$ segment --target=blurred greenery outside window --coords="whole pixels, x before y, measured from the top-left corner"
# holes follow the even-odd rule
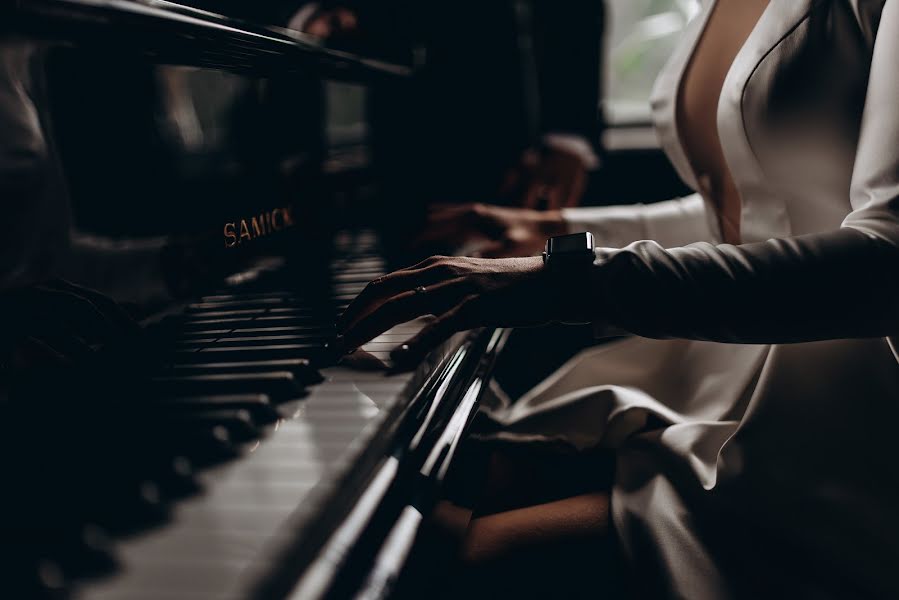
[[[649,98],[655,79],[675,48],[680,34],[687,22],[696,15],[700,7],[698,0],[606,0],[607,20],[605,91],[604,108],[607,121],[612,125],[648,123],[650,119]]]

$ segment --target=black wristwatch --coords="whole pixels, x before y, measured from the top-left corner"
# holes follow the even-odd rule
[[[554,270],[560,269],[565,270],[586,266],[593,263],[595,256],[594,252],[595,242],[593,234],[588,232],[552,237],[547,240],[543,256],[545,267]]]

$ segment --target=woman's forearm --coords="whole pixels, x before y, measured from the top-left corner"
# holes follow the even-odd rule
[[[593,492],[547,503],[474,518],[470,522],[462,549],[463,559],[470,563],[484,563],[518,549],[530,548],[568,540],[602,536],[608,533],[609,523],[610,497],[609,492]]]
[[[591,283],[597,301],[597,319],[636,334],[656,338],[674,337],[745,343],[785,343],[830,339],[886,336],[899,331],[899,250],[891,243],[850,227],[837,231],[739,246],[699,244],[668,250],[653,242],[639,242],[619,250],[598,250]]]
[[[664,247],[675,247],[701,241],[714,242],[719,239],[716,222],[710,215],[705,202],[699,194],[646,205],[641,204],[620,206],[586,207],[563,209],[561,215],[565,222],[569,233],[588,231],[592,232],[600,244],[607,247],[619,248],[639,240],[654,240]]]

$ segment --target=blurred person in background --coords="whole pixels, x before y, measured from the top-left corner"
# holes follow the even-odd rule
[[[380,47],[385,55],[396,57],[404,48],[424,48],[424,65],[409,86],[375,89],[370,103],[375,164],[384,180],[386,201],[394,208],[410,205],[417,216],[425,204],[490,199],[500,203],[542,209],[576,206],[584,195],[590,171],[599,166],[601,48],[604,22],[603,1],[498,1],[484,2],[457,2],[441,5],[415,3],[313,2],[300,6],[288,26],[321,38],[330,44],[370,54]],[[408,225],[421,226],[417,219]]]

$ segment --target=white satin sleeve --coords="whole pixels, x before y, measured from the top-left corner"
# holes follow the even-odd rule
[[[899,22],[899,0],[888,0],[884,6],[877,34],[859,140],[851,184],[851,204],[854,211],[846,217],[843,226],[857,229],[899,250],[899,107]]]
[[[570,233],[589,231],[594,234],[598,246],[621,248],[640,240],[652,240],[664,247],[675,247],[702,241],[716,243],[721,241],[713,211],[700,194],[696,193],[686,197],[650,204],[642,204],[618,206],[563,208],[562,216]]]

